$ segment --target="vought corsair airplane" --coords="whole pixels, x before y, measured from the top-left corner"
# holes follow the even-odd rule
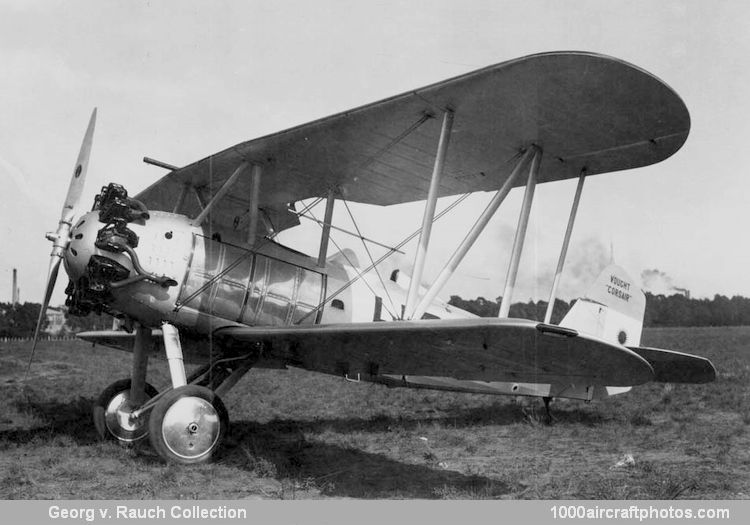
[[[559,326],[550,324],[551,307],[543,323],[508,317],[536,184],[575,178],[578,182],[549,301],[553,306],[585,177],[646,166],[674,155],[687,138],[691,121],[685,104],[673,90],[652,75],[621,60],[585,52],[552,52],[516,59],[270,135],[245,142],[181,168],[159,163],[171,172],[133,198],[119,184],[109,184],[94,198],[92,210],[75,219],[90,155],[96,110],[92,113],[56,232],[47,235],[54,244],[42,313],[48,305],[61,262],[70,279],[66,303],[72,315],[107,312],[118,318],[123,329],[79,334],[83,339],[133,351],[132,370],[102,392],[93,412],[99,435],[128,443],[147,437],[163,459],[183,464],[207,461],[221,444],[229,422],[221,397],[252,367],[296,367],[389,386],[589,400],[618,393],[648,381],[711,382],[716,374],[709,360],[687,354],[639,347],[645,298],[620,267],[609,266]],[[439,301],[437,295],[513,187],[526,187],[498,318],[479,318]],[[348,249],[328,256],[334,206],[353,202],[384,206],[425,200],[422,225],[386,255],[419,238],[410,280],[399,271],[383,274],[382,258],[362,267]],[[424,285],[422,277],[433,223],[471,192],[495,192],[434,282]],[[318,253],[311,257],[274,241],[276,234],[299,224],[302,217],[322,226]],[[160,393],[146,381],[149,356],[166,354],[172,386]],[[436,214],[438,197],[456,196],[457,200]],[[311,214],[312,206],[326,202],[322,220]],[[200,365],[189,376],[184,363]]]

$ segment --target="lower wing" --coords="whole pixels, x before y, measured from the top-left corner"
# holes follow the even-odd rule
[[[217,330],[213,337],[225,340],[225,344],[262,344],[264,357],[282,360],[286,364],[324,373],[354,377],[358,374],[367,376],[400,375],[435,376],[464,380],[548,383],[570,383],[590,385],[625,386],[646,383],[654,378],[654,372],[647,360],[625,347],[581,334],[574,330],[518,319],[479,319],[408,321],[273,327],[228,327]]]

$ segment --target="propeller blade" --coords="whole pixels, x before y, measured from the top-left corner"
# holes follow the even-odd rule
[[[46,310],[49,304],[51,296],[55,286],[59,270],[60,264],[62,260],[59,256],[53,254],[51,257],[44,300],[40,310],[35,330],[30,357],[27,366],[24,381],[28,378],[29,371],[32,363],[43,321],[46,315]]]
[[[83,140],[64,203],[61,215],[61,222],[72,223],[73,214],[82,194],[92,146],[97,112],[97,108],[94,108],[85,134]]]
[[[63,206],[59,223],[56,232],[47,234],[47,238],[53,242],[53,247],[51,255],[44,300],[40,311],[35,330],[33,342],[25,377],[27,378],[37,345],[40,332],[55,285],[64,253],[70,241],[69,236],[76,208],[82,195],[91,152],[97,112],[95,107],[91,115],[87,129],[85,133]]]

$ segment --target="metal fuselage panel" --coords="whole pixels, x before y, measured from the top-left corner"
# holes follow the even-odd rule
[[[306,264],[296,263],[293,259],[298,258],[299,254],[287,253],[282,246],[265,243],[255,250],[251,250],[209,238],[200,233],[193,233],[188,271],[182,281],[176,305],[178,310],[189,309],[215,319],[214,326],[223,322],[245,325],[282,326],[296,324],[312,324],[318,321],[320,314],[316,309],[324,297],[326,274]]]

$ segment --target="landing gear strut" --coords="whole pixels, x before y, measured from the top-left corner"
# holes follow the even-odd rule
[[[146,380],[151,329],[137,325],[133,354],[133,365],[131,378],[118,381],[103,391],[95,406],[94,419],[98,433],[104,438],[114,438],[123,443],[130,443],[148,437],[153,448],[164,460],[182,464],[207,462],[221,445],[229,426],[228,413],[219,395],[228,391],[254,364],[253,354],[232,356],[217,360],[199,370],[188,379],[185,371],[179,333],[173,325],[166,323],[161,327],[173,388],[160,394]]]
[[[545,407],[546,416],[545,420],[546,424],[551,425],[553,421],[553,417],[550,410],[550,403],[552,399],[552,397],[545,396],[541,399],[543,399]]]

